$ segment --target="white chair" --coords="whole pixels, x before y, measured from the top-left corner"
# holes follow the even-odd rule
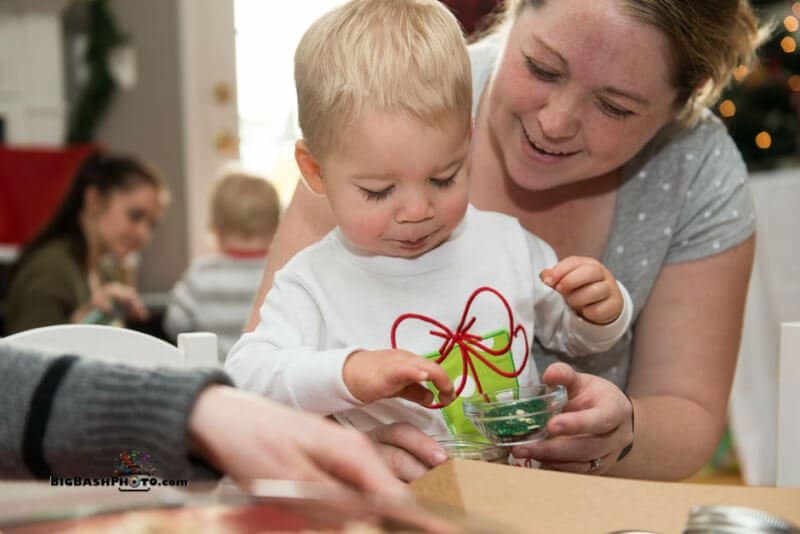
[[[777,487],[800,487],[800,433],[800,322],[783,322],[781,326],[779,366],[777,429]]]
[[[210,332],[179,334],[177,347],[147,334],[129,329],[100,325],[76,324],[63,324],[37,328],[25,331],[0,339],[0,343],[9,342],[33,349],[73,354],[88,358],[125,364],[147,366],[170,365],[185,366],[218,366],[217,345],[216,335]]]

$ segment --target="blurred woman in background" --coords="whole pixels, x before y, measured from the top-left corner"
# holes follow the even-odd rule
[[[168,202],[168,192],[163,181],[156,173],[134,158],[99,152],[89,156],[79,169],[72,185],[56,214],[38,235],[24,247],[17,262],[12,269],[7,302],[7,331],[11,333],[43,326],[66,323],[121,323],[127,318],[144,321],[148,314],[130,280],[123,279],[121,266],[149,242],[154,228]]]

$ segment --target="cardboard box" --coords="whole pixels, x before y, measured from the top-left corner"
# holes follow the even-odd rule
[[[417,497],[443,503],[524,533],[606,533],[622,530],[643,530],[664,533],[681,533],[684,527],[690,510],[695,505],[737,505],[760,509],[800,525],[800,488],[770,488],[642,481],[554,472],[464,460],[451,460],[436,468],[410,485]]]

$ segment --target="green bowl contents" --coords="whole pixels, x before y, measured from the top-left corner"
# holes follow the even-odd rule
[[[547,438],[546,425],[551,417],[562,411],[567,399],[566,390],[561,386],[536,385],[476,394],[463,402],[464,413],[477,429],[494,444],[511,446]]]

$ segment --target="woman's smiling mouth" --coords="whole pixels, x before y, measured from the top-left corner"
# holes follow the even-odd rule
[[[540,145],[531,139],[523,124],[521,122],[521,128],[525,143],[530,149],[531,147],[533,153],[547,159],[547,161],[562,160],[565,158],[575,155],[581,152],[580,150],[576,151],[559,151],[546,148]]]

